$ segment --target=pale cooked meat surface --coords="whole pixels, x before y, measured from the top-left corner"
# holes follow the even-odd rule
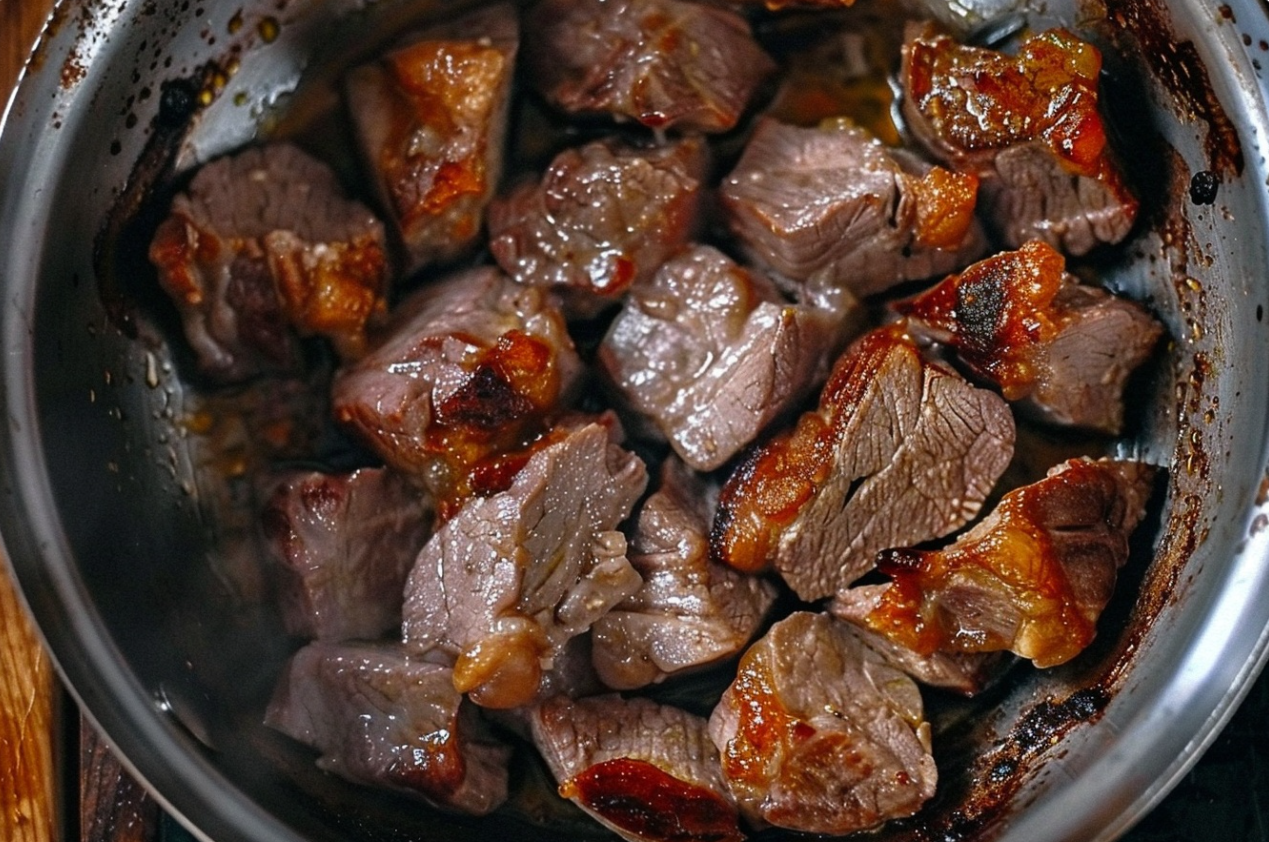
[[[490,249],[497,262],[520,283],[553,288],[574,298],[582,311],[619,298],[634,282],[650,277],[664,261],[690,241],[701,224],[700,214],[708,159],[708,149],[700,138],[690,138],[659,146],[637,146],[614,138],[592,142],[557,154],[538,181],[522,183],[494,201],[489,210]]]
[[[554,104],[569,113],[608,113],[620,121],[633,120],[651,128],[722,132],[733,128],[760,83],[775,69],[775,64],[753,39],[746,18],[725,8],[680,0],[540,0],[528,12],[526,54],[533,84]]]
[[[561,646],[570,638],[587,631],[597,619],[639,589],[642,580],[626,558],[626,538],[616,528],[631,512],[646,485],[646,470],[640,459],[611,442],[608,426],[592,423],[562,432],[562,437],[534,453],[504,492],[472,500],[437,532],[420,553],[406,585],[403,636],[409,647],[421,651],[435,648],[456,657],[455,686],[481,705],[499,709],[531,703]]]
[[[647,283],[634,286],[599,350],[600,363],[634,410],[652,419],[682,459],[695,469],[709,471],[725,463],[825,379],[832,363],[857,319],[857,303],[847,292],[821,303],[794,304],[784,300],[767,279],[745,270],[712,246],[695,245],[667,261]]]
[[[705,480],[671,457],[662,467],[659,489],[644,502],[632,527],[628,554],[630,562],[643,579],[641,588],[596,622],[592,630],[594,663],[603,682],[614,690],[632,689],[655,683],[688,669],[704,666],[739,653],[750,641],[775,600],[776,590],[770,582],[734,570],[709,559],[708,534],[712,515],[711,494]]]
[[[760,121],[734,170],[724,180],[718,192],[728,225],[752,260],[801,285],[810,280],[846,288],[859,297],[880,293],[901,282],[943,274],[966,264],[981,254],[987,245],[974,217],[978,177],[930,167],[911,156],[898,156],[862,129],[843,122],[803,128],[766,119]]]
[[[266,724],[320,751],[319,767],[358,783],[379,786],[423,798],[435,804],[477,815],[487,814],[506,801],[510,747],[495,740],[478,720],[475,709],[454,690],[449,667],[407,653],[397,644],[340,644],[315,642],[296,652],[283,672],[266,715]]]
[[[403,587],[410,568],[431,531],[434,512],[431,502],[425,494],[389,469],[365,468],[346,474],[330,474],[314,471],[291,471],[280,477],[264,508],[261,519],[267,547],[279,573],[278,594],[287,630],[292,635],[335,641],[360,639],[371,640],[400,628]]]

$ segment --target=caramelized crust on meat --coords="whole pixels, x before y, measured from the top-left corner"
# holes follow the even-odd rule
[[[1128,234],[1136,217],[1139,203],[1125,183],[1110,146],[1098,107],[1098,80],[1102,58],[1097,49],[1063,29],[1050,30],[1025,39],[1015,56],[960,44],[928,25],[911,27],[905,44],[902,80],[905,88],[904,113],[915,135],[936,156],[960,171],[973,172],[984,179],[979,204],[1007,244],[1015,246],[1038,236],[1074,254],[1084,254],[1099,243],[1117,243]]]
[[[927,292],[895,307],[906,317],[913,332],[951,346],[972,371],[999,387],[1008,401],[1024,400],[1047,421],[1117,434],[1123,423],[1123,391],[1131,372],[1148,359],[1163,329],[1141,306],[1095,287],[1082,286],[1065,272],[1065,259],[1052,247],[1037,240],[971,265],[962,274],[950,276]]]
[[[709,738],[706,721],[683,710],[636,697],[624,699],[616,695],[604,695],[575,700],[558,695],[540,704],[529,714],[533,739],[558,782],[560,793],[630,842],[740,842],[747,837],[740,829],[738,810],[720,774],[717,751]]]
[[[979,178],[971,173],[959,173],[935,166],[921,178],[910,182],[916,206],[915,244],[922,248],[956,250],[964,243],[974,221]]]
[[[993,514],[945,550],[894,549],[882,554],[877,567],[892,579],[862,624],[919,653],[1011,651],[1045,668],[1071,660],[1093,640],[1098,617],[1112,594],[1117,571],[1128,558],[1128,539],[1142,517],[1156,469],[1140,463],[1075,459],[1056,467],[1044,480],[1006,494]]]
[[[422,435],[422,446],[445,465],[446,488],[440,489],[441,515],[446,519],[472,495],[486,496],[507,489],[515,474],[548,439],[540,435],[549,414],[555,409],[561,385],[554,349],[543,340],[516,329],[501,335],[492,346],[484,346],[473,337],[467,380],[435,405],[433,423]]]
[[[896,306],[901,313],[921,321],[936,336],[951,345],[972,369],[998,385],[1007,399],[1016,401],[1030,391],[1037,375],[1031,360],[1034,346],[1051,341],[1059,330],[1052,302],[1065,279],[1065,260],[1054,248],[1041,242],[1031,242],[1012,252],[1005,252],[975,263],[959,275],[952,275],[921,296]]]
[[[394,127],[392,141],[380,150],[380,164],[402,225],[407,229],[427,217],[439,217],[464,196],[482,196],[488,188],[485,155],[488,138],[478,135],[451,155],[428,155],[427,146],[449,139],[451,144],[464,132],[472,132],[465,124],[479,125],[490,120],[502,79],[508,71],[508,60],[503,51],[474,41],[425,41],[391,54],[385,61],[400,92],[409,103],[411,120],[401,119]],[[477,234],[480,218],[465,214],[456,216],[448,232],[457,240],[468,241]]]
[[[649,840],[672,840],[676,842],[738,842],[747,838],[740,830],[736,808],[715,791],[683,781],[647,761],[629,758],[616,758],[592,766],[560,785],[560,796],[577,801],[581,806],[632,837]]]
[[[332,340],[343,359],[356,359],[366,352],[365,325],[386,313],[385,280],[389,275],[382,237],[364,233],[347,242],[326,243],[321,249],[305,243],[289,231],[270,232],[264,239],[268,264],[276,285],[284,315],[301,334],[327,336]]]
[[[389,208],[409,257],[409,271],[431,261],[453,259],[469,249],[480,234],[485,208],[501,179],[504,138],[519,37],[517,13],[510,5],[502,4],[460,18],[450,24],[425,32],[420,38],[348,74],[347,96],[361,148],[382,203]]]
[[[389,272],[383,225],[360,203],[346,198],[331,168],[288,143],[272,143],[215,160],[197,172],[187,191],[174,198],[170,215],[158,228],[148,251],[164,290],[172,297],[184,320],[185,332],[204,372],[220,382],[235,382],[264,372],[285,371],[297,367],[299,355],[293,333],[327,336],[344,359],[354,359],[364,354],[366,324],[385,312]]]
[[[1099,174],[1105,165],[1106,133],[1098,108],[1097,82],[1101,67],[1100,51],[1063,29],[1053,29],[1024,40],[1016,56],[958,44],[949,36],[928,31],[907,44],[908,93],[917,109],[953,154],[967,156],[1041,138],[1072,170],[1090,176]]]
[[[520,286],[489,266],[458,273],[421,288],[399,306],[376,348],[356,364],[342,369],[333,381],[332,396],[334,418],[351,429],[393,467],[420,480],[434,495],[440,517],[445,521],[472,495],[485,496],[505,489],[534,450],[534,443],[547,429],[580,368],[559,312],[539,292]]]

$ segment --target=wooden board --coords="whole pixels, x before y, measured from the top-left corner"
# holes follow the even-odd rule
[[[0,839],[16,842],[48,842],[60,838],[56,804],[57,770],[55,740],[56,727],[55,708],[56,683],[48,656],[42,648],[13,587],[7,563],[0,559],[0,642],[0,782]],[[51,0],[0,0],[0,99],[5,101],[51,7]]]
[[[157,837],[158,807],[122,769],[118,762],[95,732],[63,700],[52,665],[17,595],[6,559],[0,556],[0,840],[7,842],[55,842],[77,837],[83,842],[149,842]],[[0,102],[5,102],[50,12],[53,0],[0,0]],[[78,809],[62,809],[61,781],[78,779]],[[71,717],[70,725],[63,724],[63,717]]]

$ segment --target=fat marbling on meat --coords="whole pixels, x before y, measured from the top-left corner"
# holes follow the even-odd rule
[[[736,677],[709,718],[709,734],[720,751],[723,774],[743,812],[752,822],[813,833],[838,835],[871,829],[890,819],[913,815],[934,793],[938,774],[931,752],[931,728],[924,720],[923,702],[917,685],[862,643],[852,627],[823,614],[796,612],[777,623],[743,655]]]
[[[330,474],[314,471],[289,471],[279,477],[261,515],[267,550],[279,574],[279,599],[287,631],[294,635],[333,641],[377,638],[400,627],[404,584],[414,561],[430,533],[434,511],[427,496],[390,469],[365,468],[346,474]]]
[[[979,175],[981,206],[1005,244],[1014,247],[1039,238],[1070,254],[1082,255],[1101,243],[1118,243],[1127,236],[1137,216],[1138,201],[1126,184],[1107,139],[1106,128],[1098,108],[1101,53],[1063,28],[1044,31],[1022,41],[1015,55],[961,45],[929,24],[910,24],[904,47],[901,80],[904,92],[902,110],[909,127],[929,152],[959,171]]]
[[[1005,397],[1050,423],[1089,429],[1114,435],[1121,432],[1124,420],[1124,391],[1130,375],[1149,358],[1164,330],[1140,305],[1096,287],[1083,285],[1066,273],[1063,255],[1042,241],[1032,241],[1015,251],[1002,253],[975,264],[915,298],[897,305],[914,332],[950,346],[974,373],[999,387]]]
[[[644,581],[638,590],[597,621],[592,629],[593,660],[602,681],[612,689],[625,690],[649,685],[686,670],[707,665],[739,653],[751,640],[774,602],[776,591],[770,582],[734,570],[709,559],[708,534],[712,512],[710,489],[706,481],[672,456],[662,466],[659,488],[642,505],[631,528],[628,559]]]
[[[846,288],[859,297],[880,293],[903,281],[921,279],[950,272],[979,256],[987,246],[974,216],[978,180],[975,175],[956,173],[890,150],[864,130],[841,120],[814,127],[793,126],[767,118],[760,120],[737,165],[720,186],[720,201],[729,227],[751,259],[798,284],[813,280]]]
[[[161,285],[175,303],[201,372],[219,383],[237,382],[262,373],[294,372],[301,362],[295,332],[327,336],[344,358],[355,358],[364,351],[366,322],[385,312],[389,270],[383,226],[370,210],[360,203],[346,198],[331,168],[289,143],[271,143],[217,159],[200,168],[186,189],[173,200],[169,216],[158,228],[148,251]]]
[[[394,310],[391,323],[375,348],[360,361],[337,372],[331,392],[335,419],[351,429],[393,468],[422,479],[435,495],[442,517],[449,517],[468,496],[504,489],[511,472],[502,460],[541,432],[580,375],[580,364],[559,312],[541,290],[516,284],[492,266],[464,270],[420,288]]]
[[[722,132],[733,128],[761,82],[775,69],[775,64],[753,39],[748,22],[739,13],[717,6],[680,0],[539,0],[526,15],[526,55],[531,81],[556,106],[569,113],[610,114],[619,120],[633,120],[651,128]]]
[[[381,205],[389,211],[407,255],[407,269],[413,270],[433,261],[451,259],[473,249],[483,227],[485,208],[496,190],[502,174],[509,107],[519,41],[517,9],[505,3],[481,10],[408,38],[405,44],[348,73],[345,94],[365,163]]]
[[[709,154],[705,143],[696,137],[658,146],[636,145],[611,138],[568,149],[556,156],[538,181],[522,183],[494,201],[489,210],[490,249],[498,263],[520,283],[553,288],[569,294],[582,312],[620,296],[635,282],[650,277],[663,261],[688,243],[700,225],[700,212]]]
[[[299,650],[289,661],[279,681],[265,717],[267,725],[319,751],[318,767],[358,783],[373,785],[423,798],[435,804],[477,815],[488,814],[507,799],[509,747],[491,738],[473,706],[454,689],[449,667],[405,652],[399,644],[340,644],[316,641]]]
[[[631,842],[740,842],[747,837],[740,831],[738,810],[722,779],[717,750],[708,737],[706,720],[671,706],[658,704],[646,698],[604,695],[574,701],[559,695],[533,708],[531,723],[534,742],[560,786],[560,793],[578,804],[586,813]]]
[[[804,414],[795,426],[751,450],[724,485],[710,538],[714,557],[742,570],[757,571],[772,565],[800,597],[809,601],[832,595],[873,568],[876,553],[885,548],[930,540],[950,533],[972,519],[1012,457],[1015,434],[1014,419],[1006,403],[995,393],[972,386],[950,368],[925,359],[914,342],[898,325],[876,329],[855,343],[837,363],[814,411]]]
[[[712,246],[695,245],[668,260],[648,282],[634,285],[600,348],[598,359],[632,410],[651,418],[682,459],[697,470],[710,471],[725,463],[824,380],[831,365],[856,322],[857,303],[849,293],[826,290],[820,301],[797,304],[787,302],[767,279],[742,268]]]
[[[1156,471],[1152,466],[1133,461],[1076,459],[1055,466],[1043,480],[1007,493],[993,512],[954,543],[941,550],[891,549],[882,553],[877,566],[893,580],[889,583],[850,589],[839,595],[834,611],[918,653],[1011,651],[1041,667],[1055,666],[1073,658],[1094,639],[1098,619],[1113,593],[1118,570],[1128,560],[1130,536],[1143,517]]]
[[[556,429],[554,437],[532,455],[505,492],[472,499],[432,537],[419,556],[407,582],[402,636],[414,650],[437,649],[456,658],[455,686],[481,705],[496,708],[515,707],[533,702],[559,648],[637,590],[642,580],[626,558],[626,538],[616,527],[628,517],[647,484],[644,463],[611,441],[611,426],[595,422]]]

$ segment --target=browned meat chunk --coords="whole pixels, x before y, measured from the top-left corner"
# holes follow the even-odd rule
[[[1037,241],[981,261],[897,308],[908,317],[913,331],[951,346],[975,373],[1001,388],[1003,395],[1050,422],[1118,435],[1124,423],[1123,391],[1130,374],[1148,359],[1164,330],[1141,306],[1097,288],[1081,285],[1065,271],[1065,259],[1049,245]]]
[[[489,214],[490,248],[497,262],[520,283],[560,288],[583,296],[619,297],[635,281],[648,278],[670,256],[689,241],[696,230],[707,160],[706,146],[698,139],[690,139],[655,148],[638,148],[613,140],[593,142],[557,155],[538,184],[525,183],[492,203]]]
[[[795,427],[752,451],[724,485],[711,537],[714,557],[742,570],[760,570],[772,563],[798,595],[809,601],[840,591],[873,567],[876,553],[886,547],[909,545],[951,533],[974,516],[1011,458],[1015,434],[1013,418],[1006,403],[995,393],[973,387],[947,367],[924,360],[912,340],[895,327],[870,332],[838,361],[822,394],[819,408],[802,416]]]
[[[829,604],[828,609],[833,616],[855,623],[856,635],[865,646],[877,653],[883,662],[903,672],[921,684],[954,692],[971,698],[986,689],[1005,673],[1014,660],[1002,652],[956,652],[936,651],[928,654],[918,652],[872,630],[858,622],[863,603],[876,604],[883,590],[872,586],[859,586],[842,592]]]
[[[632,689],[664,680],[667,676],[738,654],[751,639],[776,598],[772,584],[711,561],[708,552],[708,533],[711,516],[710,493],[703,480],[672,458],[662,468],[660,488],[643,503],[630,537],[629,560],[644,581],[640,589],[595,623],[592,630],[594,663],[603,682],[613,689]]]
[[[403,588],[411,566],[428,537],[433,519],[432,504],[420,491],[387,469],[360,469],[344,476],[296,470],[283,476],[264,507],[262,522],[269,552],[280,573],[279,594],[288,633],[326,640],[374,639],[400,626]]]
[[[717,751],[706,733],[707,721],[678,709],[640,698],[624,699],[612,694],[575,701],[558,696],[538,706],[532,716],[533,740],[559,783],[561,794],[575,802],[592,817],[630,842],[740,842],[746,838],[739,828],[738,811],[721,777]]]
[[[526,16],[526,53],[532,81],[553,104],[570,113],[608,113],[620,120],[632,119],[653,129],[679,128],[707,132],[723,132],[733,128],[760,83],[775,69],[775,64],[753,40],[748,23],[741,15],[724,8],[679,0],[540,0]]]
[[[881,292],[900,282],[944,274],[981,255],[986,244],[974,218],[978,177],[930,167],[909,156],[898,157],[863,130],[843,122],[831,122],[811,129],[766,120],[760,122],[733,172],[724,180],[719,192],[729,226],[751,259],[798,283],[813,279],[844,288],[861,297]]]
[[[806,832],[837,835],[870,829],[888,820],[911,815],[934,794],[937,776],[930,743],[930,726],[923,720],[923,704],[917,685],[862,644],[852,628],[825,615],[799,612],[774,625],[742,658],[738,674],[710,718],[709,734],[720,750],[723,773],[744,814],[753,821]]]
[[[666,262],[649,282],[635,286],[601,346],[598,358],[633,410],[652,418],[680,456],[698,471],[717,468],[754,440],[761,431],[824,380],[858,309],[855,300],[846,292],[824,306],[788,304],[765,278],[749,273],[711,246],[695,246]]]
[[[909,126],[930,152],[960,171],[980,175],[980,203],[1005,243],[1013,247],[1038,238],[1075,255],[1084,254],[1100,243],[1118,243],[1128,234],[1136,218],[1139,203],[1127,187],[1109,145],[1097,102],[1101,56],[1097,49],[1059,28],[1026,38],[1015,56],[962,45],[928,25],[912,26],[903,51],[903,111]]]
[[[364,351],[366,321],[384,311],[388,270],[383,226],[365,206],[345,198],[330,168],[289,144],[254,147],[212,162],[200,169],[186,191],[173,200],[170,216],[160,225],[148,252],[163,288],[175,302],[201,371],[218,382],[240,381],[258,374],[293,370],[300,362],[293,333],[326,335],[345,357],[355,357]]]
[[[517,285],[494,268],[468,270],[422,288],[397,309],[381,343],[363,359],[337,373],[332,390],[334,416],[364,439],[391,467],[422,478],[436,498],[440,515],[448,518],[470,495],[491,493],[506,488],[511,473],[504,457],[538,435],[580,373],[580,364],[559,313],[539,290]]]
[[[337,644],[318,642],[297,651],[282,675],[265,717],[268,725],[320,751],[319,767],[355,782],[388,788],[423,798],[433,803],[478,815],[489,813],[506,799],[510,748],[493,740],[482,726],[475,711],[453,687],[449,668],[406,653],[397,645]]]
[[[551,668],[555,654],[568,639],[584,632],[600,617],[640,588],[640,577],[626,558],[626,539],[615,527],[628,516],[646,484],[646,468],[638,458],[610,442],[608,426],[595,423],[562,432],[562,439],[535,452],[505,492],[472,500],[431,539],[419,556],[407,583],[403,629],[405,641],[416,650],[437,648],[456,657],[455,686],[483,706],[506,709],[530,703],[538,692],[543,672]]]
[[[482,229],[484,212],[501,178],[507,119],[519,37],[516,9],[505,3],[469,15],[429,32],[374,62],[353,70],[347,80],[347,98],[363,156],[382,205],[389,210],[409,257],[408,268],[414,269],[433,261],[455,258],[474,245]]]
[[[838,612],[919,653],[1011,651],[1045,668],[1071,660],[1094,639],[1097,619],[1112,595],[1118,570],[1128,558],[1129,537],[1144,515],[1145,503],[1151,492],[1155,468],[1135,462],[1076,459],[1055,467],[1045,479],[1006,494],[992,514],[944,550],[893,549],[883,553],[878,566],[893,582],[850,590],[839,598]]]

